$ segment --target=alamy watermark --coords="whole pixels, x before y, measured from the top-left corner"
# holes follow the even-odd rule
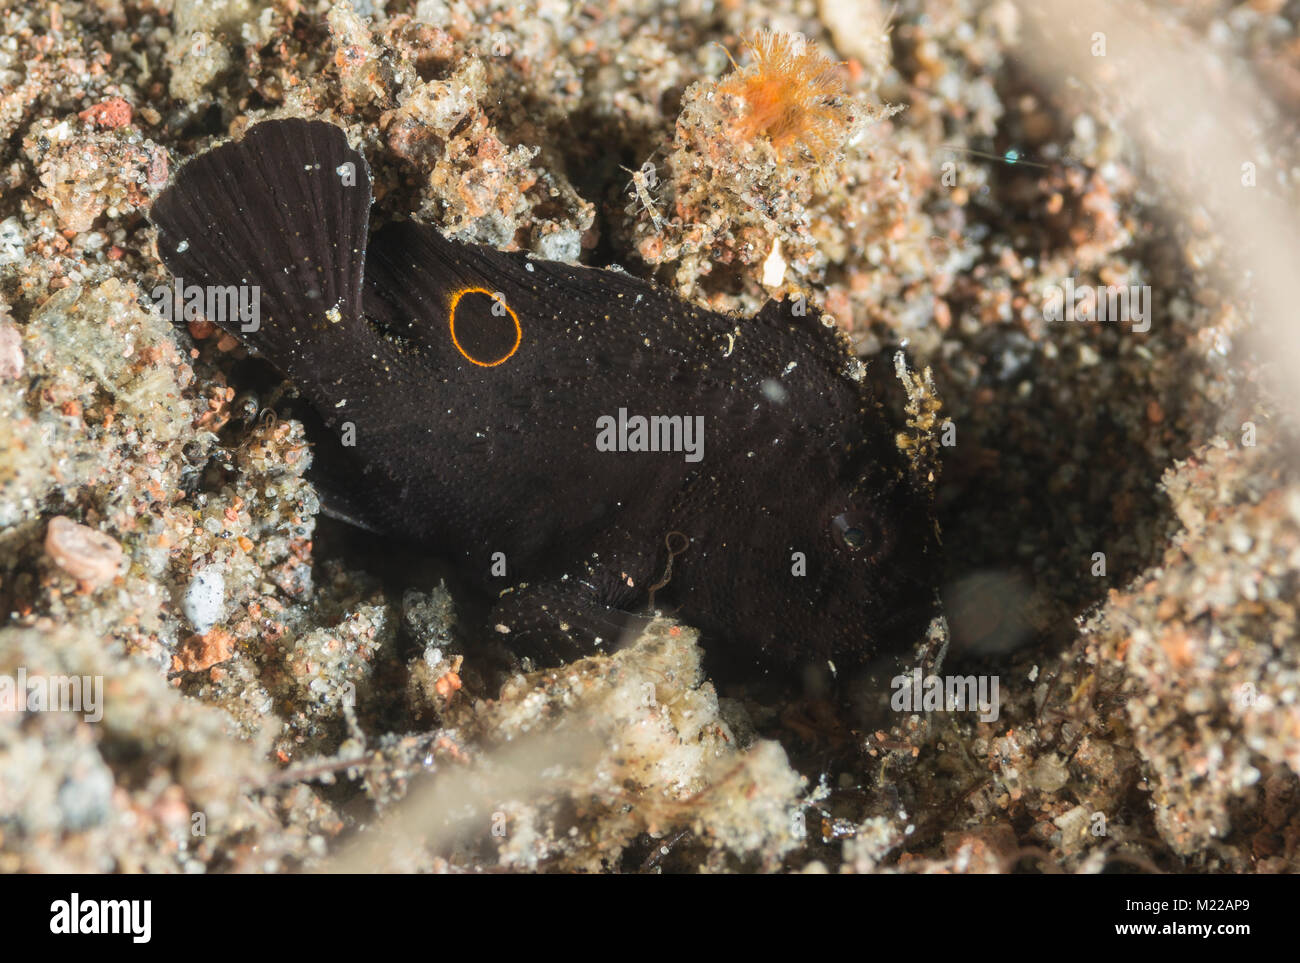
[[[86,722],[98,723],[103,717],[103,676],[77,676],[28,674],[25,668],[19,668],[14,676],[0,674],[0,712],[45,712],[50,711],[81,712]]]
[[[686,461],[694,463],[702,460],[704,448],[704,416],[628,415],[626,408],[619,408],[617,418],[605,414],[597,419],[596,450],[604,452],[684,452]]]
[[[172,323],[197,321],[205,319],[228,331],[237,324],[240,332],[251,333],[260,328],[260,287],[256,285],[188,285],[178,276],[171,285],[158,285],[151,292],[154,309]]]
[[[921,668],[914,668],[911,673],[894,677],[891,681],[891,687],[894,691],[890,705],[894,711],[909,713],[939,711],[979,711],[979,721],[996,722],[1000,715],[999,676],[951,676],[923,675]]]
[[[1066,277],[1061,285],[1049,285],[1045,292],[1046,298],[1043,309],[1043,317],[1047,322],[1074,321],[1083,323],[1098,322],[1131,323],[1133,332],[1144,333],[1151,328],[1151,290],[1149,285],[1076,285],[1073,277]]]
[[[81,898],[79,893],[72,892],[68,900],[56,900],[50,904],[51,917],[49,927],[51,933],[57,935],[108,934],[130,935],[134,944],[148,943],[151,938],[152,901],[147,899],[98,900]]]

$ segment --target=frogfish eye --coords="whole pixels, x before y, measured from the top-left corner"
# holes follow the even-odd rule
[[[850,551],[859,551],[867,545],[870,523],[866,518],[857,513],[841,513],[834,518],[831,526],[837,543],[842,547]]]

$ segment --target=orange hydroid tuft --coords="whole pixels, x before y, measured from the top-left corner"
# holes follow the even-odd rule
[[[799,143],[819,157],[835,149],[844,139],[849,119],[844,103],[845,90],[839,66],[816,50],[815,45],[798,35],[760,31],[746,41],[753,59],[751,64],[728,75],[719,83],[718,92],[744,100],[745,110],[734,126],[735,135],[748,140],[761,136],[767,139],[780,156]]]

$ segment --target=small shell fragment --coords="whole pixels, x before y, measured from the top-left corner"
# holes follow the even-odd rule
[[[779,238],[774,238],[770,253],[763,264],[762,273],[762,284],[768,288],[778,288],[783,282],[788,265],[783,256]]]
[[[119,543],[111,537],[63,516],[52,518],[48,526],[44,546],[47,553],[56,565],[74,578],[94,584],[100,584],[112,580],[118,573],[124,553]]]

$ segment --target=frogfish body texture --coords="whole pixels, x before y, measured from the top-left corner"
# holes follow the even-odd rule
[[[936,542],[928,498],[912,478],[844,336],[833,326],[774,301],[750,319],[709,312],[624,273],[570,266],[445,239],[435,227],[404,220],[370,233],[370,169],[339,127],[322,121],[269,120],[184,165],[151,210],[160,258],[183,285],[257,287],[257,318],[211,318],[291,379],[343,443],[357,469],[346,497],[367,525],[445,557],[495,600],[489,627],[518,652],[552,664],[615,645],[630,618],[661,607],[701,630],[711,658],[770,669],[812,659],[859,664],[883,646],[914,643],[932,613]]]

